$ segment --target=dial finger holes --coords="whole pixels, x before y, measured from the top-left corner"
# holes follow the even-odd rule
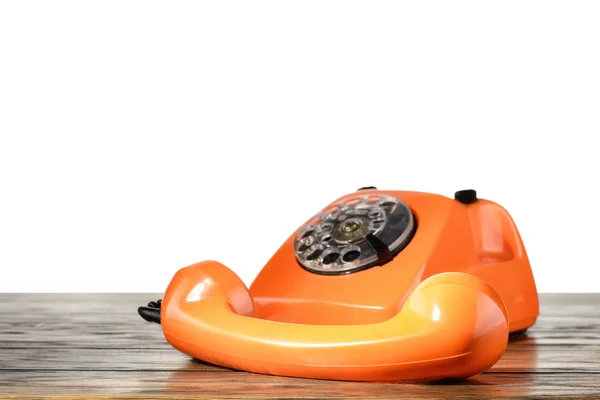
[[[298,248],[299,253],[300,252],[304,252],[305,251],[313,245],[314,241],[314,237],[312,236],[307,236],[302,239]]]
[[[376,209],[369,212],[368,215],[369,218],[374,220],[378,220],[382,218],[383,214],[380,210],[379,210]]]
[[[317,244],[312,246],[308,249],[306,259],[310,261],[313,261],[319,258],[325,249],[323,245]]]
[[[379,202],[382,199],[381,196],[375,195],[373,196],[369,196],[367,200],[366,201],[367,204],[371,204]]]
[[[336,249],[330,248],[323,252],[322,263],[324,265],[325,265],[329,266],[337,261],[340,255],[339,251]]]
[[[348,263],[355,261],[360,257],[360,248],[357,246],[349,246],[344,249],[341,253],[341,257],[343,262]]]
[[[321,239],[322,242],[327,243],[330,241],[331,241],[332,237],[330,234],[326,234],[322,235],[320,239]]]
[[[324,222],[326,223],[322,223],[320,227],[322,232],[329,232],[333,229],[334,225],[335,224],[328,222]]]
[[[388,196],[384,196],[386,197],[382,197],[379,201],[379,204],[384,205],[393,205],[398,203],[398,199],[397,199],[394,197]]]
[[[299,239],[304,239],[314,234],[314,228],[310,225],[305,228],[304,232],[301,233],[299,237],[301,238]]]
[[[324,220],[329,220],[333,219],[334,215],[331,213],[328,212],[323,215],[323,220],[326,221]]]
[[[309,225],[313,226],[317,226],[318,224],[322,222],[322,220],[323,220],[321,216],[319,216],[310,221]]]
[[[353,208],[354,209],[348,211],[347,214],[352,216],[367,215],[369,211],[370,210],[366,207],[362,207],[358,206],[359,207]]]
[[[372,221],[369,227],[371,232],[378,231],[382,226],[384,222],[383,220],[375,220],[377,221]]]
[[[331,206],[325,209],[323,212],[326,215],[330,214],[328,215],[335,214],[338,210],[339,212],[340,206],[336,204],[336,205]]]

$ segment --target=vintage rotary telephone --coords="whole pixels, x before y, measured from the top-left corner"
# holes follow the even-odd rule
[[[505,350],[510,332],[521,331],[533,325],[538,317],[538,295],[527,255],[517,228],[506,210],[494,202],[478,198],[474,190],[458,191],[453,198],[435,194],[406,191],[388,191],[367,187],[341,197],[322,209],[288,238],[267,263],[248,289],[232,270],[215,261],[205,261],[180,269],[172,279],[161,301],[138,310],[146,320],[160,323],[166,340],[176,349],[192,357],[225,367],[259,373],[298,377],[356,381],[423,380],[446,378],[465,378],[480,373],[495,364]]]

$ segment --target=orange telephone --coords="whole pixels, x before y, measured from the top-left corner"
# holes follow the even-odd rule
[[[406,191],[388,191],[367,187],[338,198],[310,219],[289,237],[266,264],[249,289],[232,270],[215,261],[205,261],[180,269],[171,280],[161,301],[137,310],[146,320],[160,323],[166,340],[176,349],[192,357],[229,368],[267,374],[322,379],[363,381],[418,380],[471,377],[487,369],[497,362],[505,350],[510,332],[525,330],[536,322],[539,313],[538,294],[526,252],[515,224],[507,211],[495,202],[478,198],[474,190],[456,191],[454,199],[436,194]]]

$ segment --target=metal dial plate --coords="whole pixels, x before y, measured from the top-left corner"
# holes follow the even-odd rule
[[[299,229],[294,242],[295,255],[299,263],[306,269],[312,272],[326,274],[345,274],[384,264],[406,246],[412,237],[416,228],[413,214],[409,207],[398,198],[386,195],[375,194],[367,195],[360,193],[355,196],[348,198],[321,211]]]

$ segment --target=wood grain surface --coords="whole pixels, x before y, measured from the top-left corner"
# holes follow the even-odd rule
[[[128,399],[323,399],[357,398],[366,399],[419,398],[435,399],[448,398],[543,398],[600,399],[600,294],[541,294],[541,315],[536,325],[525,333],[513,336],[504,355],[495,366],[480,375],[461,381],[428,383],[361,383],[287,378],[234,371],[196,361],[172,349],[164,340],[159,325],[144,321],[137,315],[137,307],[161,296],[156,294],[0,294],[0,399],[47,399],[113,398]]]

